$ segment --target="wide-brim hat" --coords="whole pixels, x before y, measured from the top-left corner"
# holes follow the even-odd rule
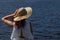
[[[20,8],[19,8],[17,13],[14,17],[14,21],[18,21],[29,18],[31,16],[32,12],[32,8],[30,7],[22,7]]]

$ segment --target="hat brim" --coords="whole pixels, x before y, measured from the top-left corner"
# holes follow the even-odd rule
[[[23,16],[19,16],[17,15],[18,16],[14,18],[14,21],[18,21],[29,18],[31,16],[32,12],[32,8],[30,7],[26,7],[23,9],[26,9],[27,13],[27,15]],[[21,11],[21,8],[18,10]]]

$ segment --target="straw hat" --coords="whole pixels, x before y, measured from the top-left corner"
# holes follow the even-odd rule
[[[31,16],[32,12],[32,8],[30,7],[24,7],[26,8],[22,7],[23,8],[19,8],[17,13],[19,13],[14,16],[14,21],[19,21],[25,19],[26,19]]]

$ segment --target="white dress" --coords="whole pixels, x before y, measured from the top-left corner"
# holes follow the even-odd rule
[[[23,36],[26,38],[22,39],[24,38],[19,38],[19,37],[21,30],[21,29],[18,29],[15,25],[15,21],[13,24],[13,30],[11,36],[11,40],[33,40],[34,39],[32,34],[30,30],[30,26],[29,22],[26,22],[26,25],[22,30]]]

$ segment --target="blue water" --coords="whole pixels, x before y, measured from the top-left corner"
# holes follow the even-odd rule
[[[58,0],[0,0],[0,19],[4,16],[8,15],[12,13],[17,9],[21,7],[25,7],[28,6],[32,7],[33,11],[32,16],[28,19],[32,22],[33,28],[33,32],[35,40],[60,40],[60,1]],[[11,28],[0,20],[0,40],[10,40],[10,36],[12,31],[12,28]]]

